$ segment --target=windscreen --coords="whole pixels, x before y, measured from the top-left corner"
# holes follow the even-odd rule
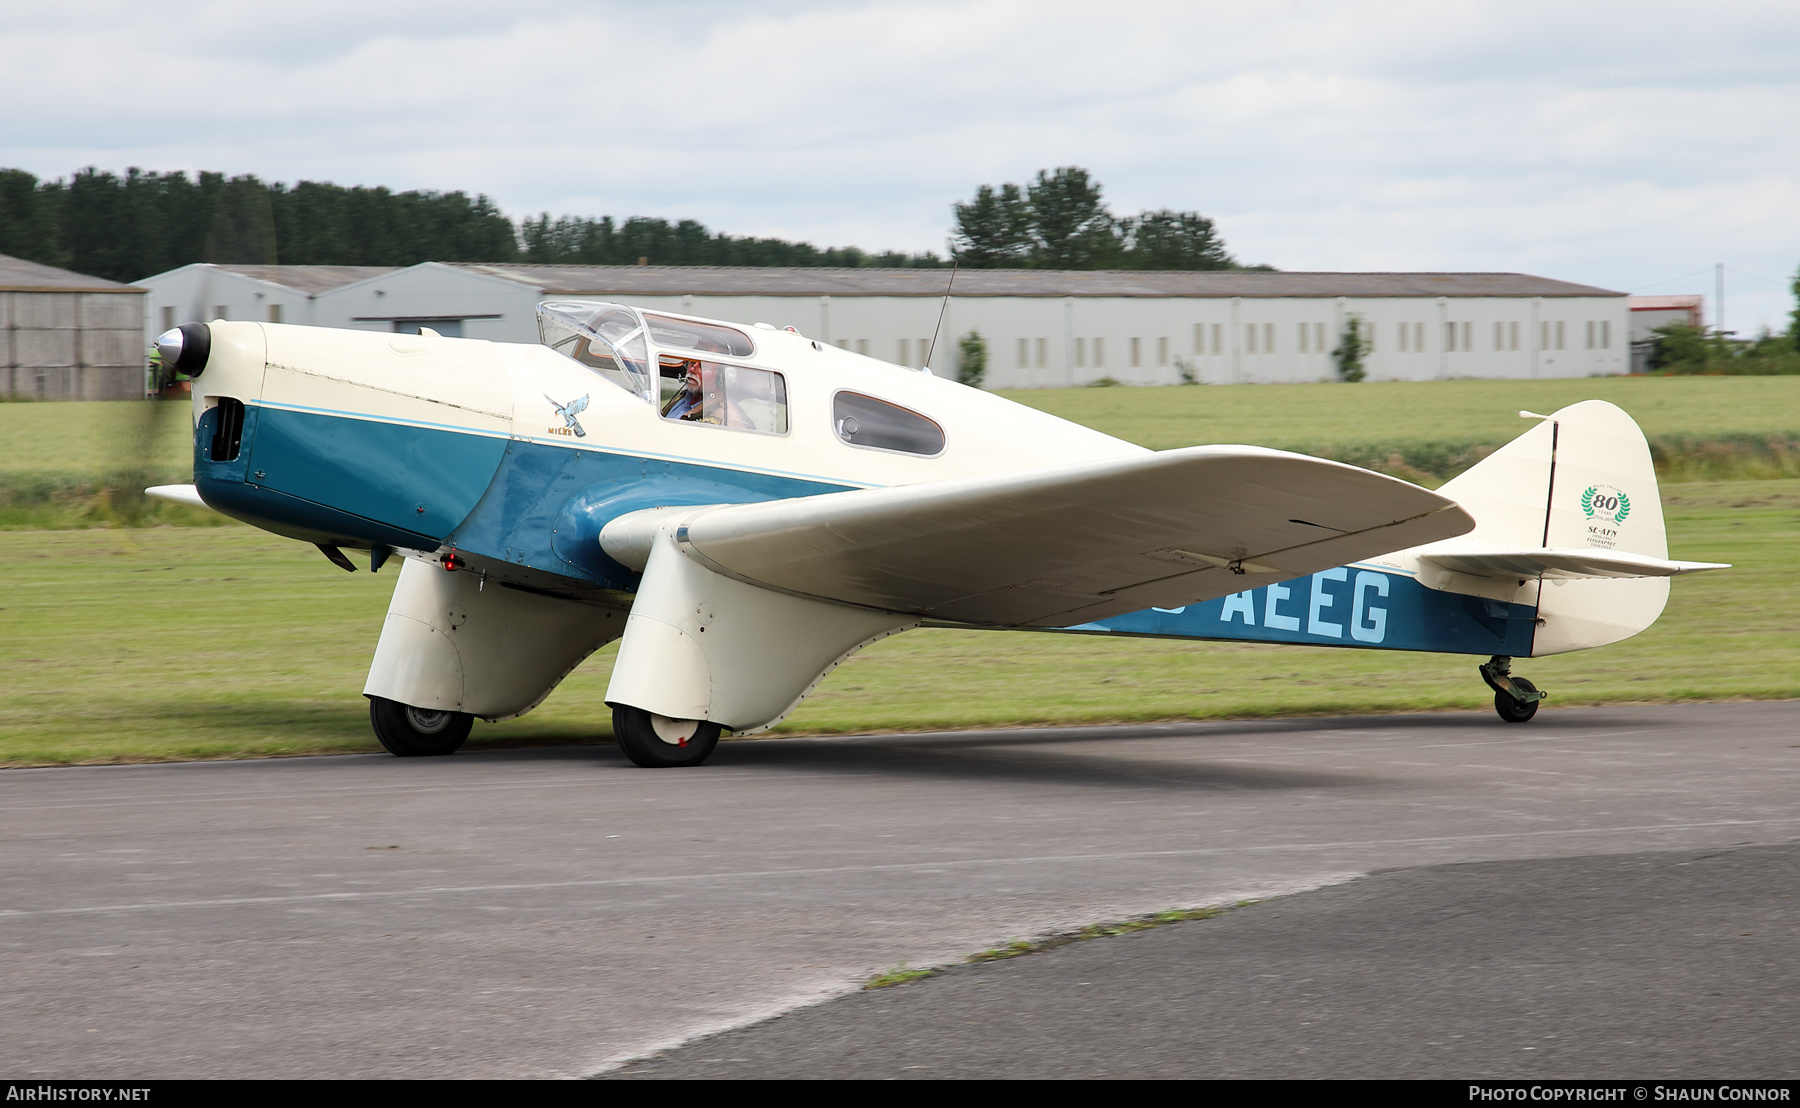
[[[591,368],[611,382],[649,402],[654,398],[655,383],[648,359],[644,321],[634,309],[618,304],[590,301],[551,301],[538,304],[537,313],[541,343]]]

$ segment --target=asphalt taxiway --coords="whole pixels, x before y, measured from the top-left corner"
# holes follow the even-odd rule
[[[1314,889],[1360,897],[1396,868],[1711,852],[1800,841],[1800,702],[1546,710],[1524,727],[1479,713],[731,742],[700,770],[640,771],[609,748],[463,754],[440,760],[373,756],[0,771],[0,1072],[9,1077],[577,1076],[846,992],[870,973],[897,964],[936,965],[1003,941],[1146,912]],[[1054,967],[1065,952],[1253,927],[1267,904],[1210,920],[1008,962]],[[1748,870],[1707,895],[1756,897],[1759,879]],[[1624,883],[1617,894],[1629,906],[1655,886]],[[1396,999],[1374,991],[1371,1011]]]
[[[952,968],[938,977],[842,997],[689,1044],[608,1074],[619,1078],[1002,1078],[1336,1078],[1703,1080],[1795,1078],[1800,1010],[1800,844],[1410,867],[1248,906],[1220,917],[1056,947],[1022,958]]]

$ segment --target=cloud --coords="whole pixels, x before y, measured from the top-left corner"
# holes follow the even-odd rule
[[[1689,6],[1631,3],[1063,3],[582,3],[559,0],[285,6],[75,1],[0,16],[8,113],[0,125],[5,161],[53,177],[87,164],[254,172],[265,177],[487,192],[508,211],[694,217],[720,229],[882,249],[943,249],[951,204],[984,183],[1026,179],[1040,167],[1083,164],[1104,183],[1117,211],[1173,206],[1214,215],[1238,256],[1291,268],[1523,269],[1625,289],[1726,261],[1741,272],[1784,277],[1800,259],[1800,147],[1786,137],[1800,104],[1800,9],[1784,2]],[[1785,315],[1785,290],[1752,282],[1733,300],[1746,327]]]

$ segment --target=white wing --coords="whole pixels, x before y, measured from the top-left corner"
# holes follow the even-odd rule
[[[998,626],[1064,626],[1150,607],[1190,603],[1468,532],[1474,521],[1452,501],[1406,482],[1334,462],[1254,447],[1213,445],[1035,471],[830,494],[763,503],[680,510],[677,540],[689,555],[729,576],[778,591],[949,621]],[[601,544],[618,561],[642,569],[655,537],[676,510],[653,510],[620,517],[602,531]]]

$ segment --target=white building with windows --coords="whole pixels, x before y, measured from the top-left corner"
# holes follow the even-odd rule
[[[296,266],[190,266],[148,279],[151,331],[193,319],[234,318],[396,331],[430,328],[442,334],[520,342],[537,340],[535,305],[544,299],[610,299],[656,310],[748,323],[764,322],[884,360],[955,374],[960,337],[977,332],[987,346],[989,388],[1064,387],[1109,377],[1126,384],[1175,384],[1187,373],[1206,384],[1316,381],[1336,377],[1333,352],[1353,319],[1371,345],[1363,361],[1369,380],[1576,377],[1630,372],[1630,315],[1625,294],[1552,279],[1509,273],[1363,273],[960,270],[946,300],[949,269],[687,267],[424,263],[397,269]]]

